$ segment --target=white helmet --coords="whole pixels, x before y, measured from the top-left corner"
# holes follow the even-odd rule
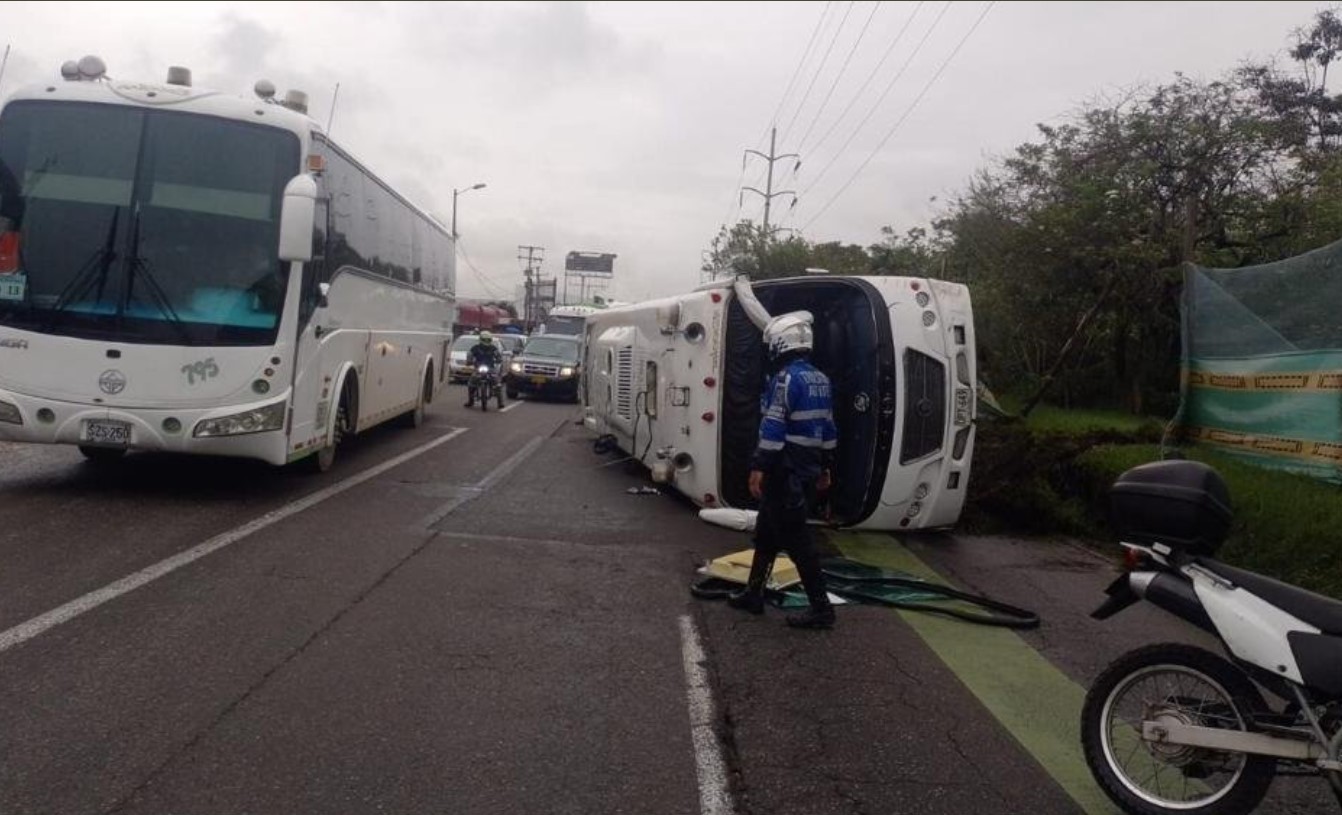
[[[796,311],[772,318],[766,325],[763,332],[763,341],[772,360],[790,352],[801,350],[810,351],[813,347],[812,314],[807,311]]]
[[[493,343],[493,336],[491,332],[487,331],[481,331],[478,336],[479,341],[484,344],[488,345]]]

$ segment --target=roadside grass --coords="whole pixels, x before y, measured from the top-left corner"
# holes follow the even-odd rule
[[[1100,550],[1117,554],[1117,536],[1108,524],[1108,488],[1117,476],[1132,466],[1160,459],[1161,420],[1103,411],[1078,411],[1040,405],[1027,420],[981,421],[963,526],[971,531],[992,533],[1060,534],[1094,542]],[[1264,469],[1204,447],[1182,447],[1181,455],[1213,465],[1228,482],[1235,514],[1230,537],[1218,556],[1227,562],[1342,599],[1342,488],[1310,478]]]
[[[1227,481],[1235,516],[1230,536],[1218,557],[1230,563],[1319,592],[1342,599],[1342,489],[1309,477],[1260,468],[1205,447],[1189,446],[1182,449],[1183,456],[1214,466]],[[1100,445],[1081,454],[1076,463],[1097,484],[1108,484],[1129,467],[1159,459],[1159,448],[1153,445]]]

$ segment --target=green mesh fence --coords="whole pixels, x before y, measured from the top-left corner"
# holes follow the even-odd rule
[[[1185,436],[1268,467],[1295,471],[1342,483],[1342,241],[1309,253],[1274,263],[1237,269],[1186,268],[1183,307],[1183,400],[1177,421]]]

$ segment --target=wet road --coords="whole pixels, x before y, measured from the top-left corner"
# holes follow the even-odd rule
[[[523,402],[502,414],[463,410],[453,388],[417,430],[379,429],[350,443],[331,472],[317,477],[246,462],[133,455],[109,468],[90,465],[73,449],[0,445],[0,813],[585,813],[1112,812],[1076,764],[1075,697],[1106,661],[1132,646],[1189,634],[1139,608],[1120,627],[1085,618],[1111,574],[1106,562],[1064,545],[930,537],[899,544],[882,536],[840,535],[834,541],[843,551],[942,576],[1041,612],[1044,628],[1021,636],[875,608],[842,608],[839,628],[827,634],[787,631],[776,613],[756,619],[689,598],[686,587],[697,562],[748,546],[745,536],[701,524],[688,505],[672,496],[627,494],[646,477],[609,457],[596,457],[571,405]],[[1265,813],[1324,812],[1322,781],[1280,780]]]

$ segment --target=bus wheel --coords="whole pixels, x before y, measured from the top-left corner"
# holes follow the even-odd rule
[[[351,388],[347,385],[342,393],[337,410],[331,443],[309,456],[304,460],[310,470],[317,473],[324,473],[331,469],[335,460],[337,448],[348,431],[350,420]]]
[[[423,423],[427,404],[431,400],[433,384],[432,372],[431,368],[426,374],[421,393],[414,408],[399,417],[398,424],[402,427],[414,429],[420,427]]]
[[[92,463],[97,464],[104,464],[120,460],[127,452],[125,448],[113,448],[99,447],[88,445],[80,445],[79,449],[83,456]]]

